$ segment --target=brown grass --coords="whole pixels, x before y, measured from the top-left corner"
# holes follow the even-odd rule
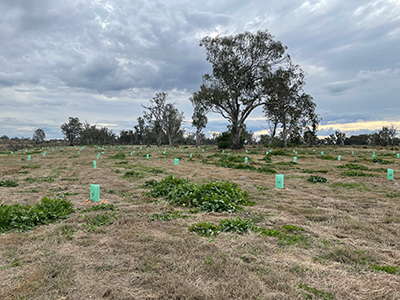
[[[293,166],[273,165],[281,161],[290,162],[293,158],[273,156],[273,164],[265,164],[285,175],[285,190],[275,190],[275,176],[243,170],[235,170],[202,163],[200,157],[188,162],[189,153],[199,154],[204,158],[218,150],[168,150],[165,156],[153,149],[138,151],[130,157],[131,148],[122,149],[108,148],[97,163],[98,169],[94,170],[92,161],[96,159],[97,149],[87,146],[76,159],[78,148],[48,150],[46,159],[40,154],[32,155],[32,162],[27,162],[25,154],[0,154],[0,180],[17,180],[20,185],[14,188],[0,187],[0,203],[33,205],[45,196],[54,198],[61,193],[77,194],[66,196],[76,207],[83,209],[91,205],[88,201],[90,184],[100,184],[103,203],[114,204],[120,209],[115,213],[119,220],[90,232],[85,225],[84,215],[94,216],[103,212],[74,213],[67,219],[23,233],[9,233],[0,235],[0,299],[265,299],[303,299],[308,292],[298,286],[302,282],[325,293],[332,293],[336,299],[400,299],[400,276],[371,270],[371,265],[400,266],[400,199],[387,197],[387,192],[400,192],[400,180],[388,181],[385,173],[374,172],[378,177],[343,177],[337,167],[358,159],[358,164],[374,168],[393,168],[398,175],[400,160],[384,157],[393,160],[393,165],[380,165],[365,161],[372,154],[364,149],[357,149],[352,157],[350,148],[338,149],[335,153],[328,148],[321,150],[332,156],[342,155],[342,161],[322,160],[309,149],[299,155],[298,164]],[[186,208],[172,207],[163,199],[155,200],[143,195],[145,181],[152,179],[160,180],[169,174],[189,179],[197,183],[220,180],[234,182],[247,191],[256,205],[247,207],[233,215],[226,213],[204,213],[190,214],[191,218],[149,222],[150,215],[171,209],[182,210]],[[234,217],[257,219],[257,225],[266,228],[280,228],[284,225],[293,224],[304,228],[308,244],[282,245],[278,238],[261,236],[252,232],[245,234],[223,233],[211,238],[204,238],[188,231],[190,225],[202,221],[218,223],[221,219]],[[314,173],[329,179],[327,184],[314,184],[307,182],[308,174],[302,173],[304,169],[329,170],[328,174]],[[115,164],[121,160],[107,158],[120,152],[126,153],[128,164]],[[129,170],[142,174],[141,178],[125,179],[121,176]],[[22,165],[40,165],[40,169],[22,169]],[[263,155],[249,155],[258,165]],[[63,228],[75,230],[69,238],[64,232]],[[182,158],[177,166],[173,166],[173,159],[178,156]],[[42,177],[51,177],[55,182],[43,182]],[[23,180],[28,177],[39,179],[32,183]],[[152,168],[163,170],[161,174],[151,173]],[[390,150],[380,149],[376,154],[390,153]],[[339,184],[355,183],[351,188]],[[149,160],[142,156],[148,153],[152,155]],[[29,174],[17,173],[24,170],[29,170]],[[312,299],[325,299],[314,295]]]

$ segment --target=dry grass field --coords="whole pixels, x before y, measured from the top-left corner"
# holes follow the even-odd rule
[[[97,170],[92,167],[100,149],[88,145],[78,154],[79,147],[47,149],[46,157],[42,156],[43,149],[19,150],[12,155],[8,152],[0,152],[0,181],[16,181],[19,185],[15,187],[0,187],[0,205],[36,205],[43,197],[67,199],[72,202],[76,210],[66,218],[22,232],[4,232],[0,234],[0,300],[41,299],[294,299],[400,299],[400,160],[397,156],[397,149],[355,149],[326,147],[297,149],[297,163],[293,164],[294,149],[285,149],[285,155],[268,155],[268,159],[262,160],[270,149],[254,148],[229,154],[240,159],[229,161],[227,150],[223,154],[216,149],[167,149],[165,156],[160,149],[106,147],[97,164]],[[247,193],[254,206],[243,205],[234,213],[203,212],[183,205],[177,206],[162,198],[153,198],[145,193],[151,189],[144,184],[152,179],[160,181],[169,175],[186,179],[199,185],[217,181],[230,181]],[[193,225],[200,222],[220,224],[221,219],[237,218],[250,221],[254,226],[242,233],[234,229],[205,237],[188,230]],[[89,200],[90,184],[100,184],[100,202],[114,205],[118,210],[83,211],[96,205]],[[285,176],[285,189],[275,189],[275,175],[271,169]],[[393,182],[387,179],[387,168],[395,171]],[[321,181],[326,178],[327,182],[309,182],[310,175]],[[247,164],[238,163],[245,155],[250,159]],[[110,158],[119,153],[125,154],[125,159]],[[373,150],[377,152],[375,162],[371,158]],[[176,157],[180,158],[179,165],[173,165]],[[263,166],[267,172],[256,172]],[[255,228],[263,228],[263,233]],[[27,161],[30,152],[32,159]]]

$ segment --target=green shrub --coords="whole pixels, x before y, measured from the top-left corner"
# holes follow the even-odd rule
[[[91,207],[85,209],[81,211],[82,213],[94,211],[100,211],[98,210],[104,211],[109,210],[114,211],[118,210],[118,207],[112,204],[106,204],[102,203],[102,204],[95,205]]]
[[[56,199],[52,200],[45,197],[38,203],[32,207],[28,205],[24,206],[20,204],[8,205],[0,204],[0,233],[12,231],[20,232],[29,230],[40,224],[49,224],[60,218],[67,218],[69,214],[75,211],[71,202],[65,199]]]
[[[154,174],[158,174],[163,173],[163,171],[155,168],[152,168],[149,172]]]
[[[216,236],[220,231],[221,230],[220,226],[217,225],[213,223],[201,222],[199,223],[193,224],[189,229],[190,232],[195,232],[200,235],[206,237],[212,236]]]
[[[285,156],[292,156],[292,153],[286,151],[281,149],[277,150],[275,150],[270,152],[269,155]]]
[[[326,160],[337,160],[337,158],[333,157],[330,155],[324,155],[320,157],[321,159]]]
[[[258,168],[256,171],[260,173],[270,174],[274,174],[277,172],[273,169],[265,166]]]
[[[268,163],[272,163],[272,157],[271,159],[270,155],[268,155],[264,156],[261,160],[267,162]]]
[[[134,171],[129,171],[127,172],[121,177],[126,178],[140,178],[144,177],[139,173]]]
[[[338,166],[338,168],[346,168],[354,170],[360,170],[365,171],[369,170],[369,168],[365,166],[352,163],[349,163],[345,165]]]
[[[115,163],[117,165],[124,165],[128,164],[128,161],[123,161]]]
[[[126,159],[126,155],[123,153],[119,153],[115,155],[110,157],[110,159]]]
[[[0,187],[16,187],[20,185],[16,182],[18,181],[10,180],[6,180],[4,181],[0,181]]]
[[[372,162],[376,163],[385,164],[389,164],[393,163],[392,161],[384,160],[380,158],[375,158],[371,160],[373,161]]]
[[[309,173],[307,174],[314,173],[327,173],[330,171],[326,170],[317,170],[305,169],[301,171],[304,173]]]
[[[38,165],[24,165],[20,167],[23,169],[38,169],[41,167]]]
[[[156,180],[152,179],[151,180],[145,181],[144,186],[147,187],[153,187],[157,185],[158,183]]]
[[[316,175],[312,175],[306,180],[312,183],[326,183],[327,181],[327,179],[323,177]]]
[[[376,176],[376,175],[368,173],[365,173],[361,171],[357,171],[349,170],[347,171],[345,171],[341,173],[344,176],[349,176],[366,177],[372,177]]]
[[[222,219],[220,222],[220,227],[222,232],[232,231],[240,234],[243,233],[253,230],[254,230],[255,227],[253,222],[251,219],[245,220],[244,220],[239,217],[235,217],[237,218],[227,219]]]
[[[155,198],[160,197],[164,197],[168,201],[176,205],[191,207],[197,207],[202,211],[211,212],[209,211],[220,212],[224,211],[233,212],[238,208],[238,205],[250,205],[253,203],[248,200],[248,194],[242,191],[236,184],[227,182],[217,182],[200,185],[193,183],[189,183],[188,180],[176,178],[171,175],[158,182],[158,183],[147,195]]]

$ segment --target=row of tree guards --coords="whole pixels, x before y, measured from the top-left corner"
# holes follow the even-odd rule
[[[90,199],[94,202],[100,202],[100,186],[95,184],[90,184]],[[284,174],[275,174],[275,185],[277,189],[284,189]],[[387,180],[394,180],[394,169],[387,169]],[[95,148],[99,148],[103,151],[97,154],[97,160],[99,160],[101,154],[104,154],[105,148],[103,147],[95,146]],[[177,166],[179,165],[179,158],[174,158],[174,165]],[[94,159],[93,164],[94,169],[98,168],[97,167],[97,163]],[[122,150],[126,147],[122,146],[115,147],[114,146],[110,146]],[[248,158],[246,155],[244,158],[244,163],[248,164]],[[84,146],[79,149],[78,154],[83,150],[87,146]],[[266,151],[266,155],[270,154],[274,150],[270,149],[270,151]],[[295,155],[292,162],[297,163],[297,158]],[[31,161],[31,155],[28,155],[26,160]],[[375,151],[373,151],[372,158],[374,159],[376,156]],[[132,155],[137,151],[135,149],[129,153]],[[43,157],[46,157],[47,150],[43,152]],[[146,154],[146,159],[150,158],[150,154]],[[165,155],[167,148],[164,148],[163,154]],[[338,160],[341,161],[341,155],[338,155]],[[143,150],[143,146],[139,146],[139,150]],[[297,155],[297,151],[293,150],[293,154]],[[397,158],[400,158],[400,154],[397,153]],[[150,147],[145,147],[148,152]],[[352,155],[354,155],[354,150],[351,150]],[[192,158],[193,153],[190,153],[190,158]],[[323,151],[321,151],[321,155],[325,155]],[[225,149],[220,152],[225,153]],[[244,151],[248,154],[248,149]],[[25,152],[29,151],[25,148]],[[10,154],[14,154],[12,150]],[[396,154],[394,150],[392,154]],[[227,153],[229,157],[231,153]],[[186,148],[187,152],[190,149]],[[160,152],[159,148],[157,152]],[[369,148],[367,151],[370,152]],[[157,150],[157,147],[154,148]],[[54,151],[54,148],[51,149]],[[183,152],[183,149],[180,150]],[[204,152],[204,149],[201,150]],[[335,149],[332,150],[335,152]],[[315,153],[315,150],[312,151]],[[61,147],[62,149],[65,147]],[[41,148],[44,149],[44,147]],[[173,148],[176,149],[176,147]]]

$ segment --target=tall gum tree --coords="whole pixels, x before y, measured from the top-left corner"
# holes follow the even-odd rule
[[[240,149],[240,136],[245,121],[254,109],[264,104],[268,98],[268,89],[265,84],[267,75],[273,73],[278,67],[290,58],[286,53],[287,47],[283,46],[279,41],[274,40],[272,35],[267,31],[258,31],[257,33],[245,32],[233,36],[215,37],[205,37],[200,42],[200,46],[204,46],[206,51],[206,60],[212,64],[212,73],[203,75],[203,83],[194,98],[195,105],[202,106],[207,110],[220,114],[223,118],[228,119],[232,126],[232,149]]]

